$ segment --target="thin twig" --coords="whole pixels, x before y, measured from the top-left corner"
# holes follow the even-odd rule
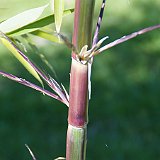
[[[159,28],[160,28],[160,24],[146,28],[143,29],[136,32],[130,34],[126,36],[121,37],[121,38],[114,41],[108,44],[96,51],[94,55],[96,55],[106,50],[119,44],[129,40],[139,35],[142,35],[143,34]]]
[[[106,0],[103,0],[102,3],[99,15],[97,22],[96,29],[94,35],[92,44],[92,48],[91,50],[95,48],[98,41],[99,30],[100,30],[102,20],[104,11],[105,5]],[[91,98],[91,72],[93,60],[93,57],[91,57],[88,64],[88,87],[89,97],[89,101]]]
[[[68,101],[64,101],[62,98],[57,95],[56,95],[53,93],[38,86],[26,80],[15,76],[11,74],[6,73],[2,71],[0,71],[0,75],[1,75],[8,78],[9,79],[10,79],[24,85],[36,90],[44,94],[45,95],[47,95],[53,98],[62,102],[68,106],[69,106],[69,105]]]
[[[29,152],[33,160],[37,160],[36,159],[33,153],[27,144],[25,144],[25,145]]]
[[[71,43],[67,37],[60,33],[57,33],[60,38],[69,49],[71,49],[74,53],[78,54],[78,50],[77,49],[74,45],[74,44]]]
[[[93,39],[92,48],[95,44],[96,46],[96,44],[98,41],[98,36],[101,25],[102,20],[104,11],[105,5],[106,0],[103,0],[102,3],[101,9],[99,15],[96,28]]]

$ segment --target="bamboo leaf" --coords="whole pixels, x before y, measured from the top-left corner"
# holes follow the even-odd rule
[[[46,5],[41,7],[30,9],[19,14],[15,16],[8,19],[0,24],[0,31],[2,31],[4,33],[8,33],[23,27],[24,26],[25,26],[33,22],[39,18],[43,12],[44,10],[48,5]]]
[[[1,32],[0,33],[0,39],[7,49],[8,48],[11,52],[23,65],[38,81],[43,85],[43,83],[38,74],[28,59],[24,54],[21,54],[23,53],[19,50],[18,49],[13,43],[10,39]]]
[[[54,7],[55,21],[56,32],[59,33],[60,31],[61,26],[62,22],[64,7],[64,0],[54,0]]]
[[[49,15],[43,18],[37,20],[27,25],[13,31],[6,34],[8,35],[14,37],[12,36],[17,36],[29,33],[40,29],[41,28],[53,23],[54,23],[54,15],[52,14],[50,15]],[[68,10],[64,10],[63,15],[64,16],[71,14],[74,10],[75,9],[66,9]]]
[[[38,36],[45,39],[50,41],[53,42],[59,43],[63,43],[64,42],[60,41],[60,39],[56,36],[52,34],[52,35],[48,33],[41,30],[37,30],[33,32],[30,33],[36,36]]]
[[[55,71],[53,67],[49,62],[47,59],[47,58],[43,53],[39,51],[38,47],[36,46],[36,42],[33,41],[31,37],[27,35],[26,35],[21,36],[25,39],[29,47],[32,49],[33,53],[35,53],[41,60],[50,70],[54,75],[57,79],[56,71],[55,73]],[[46,78],[43,79],[46,81]],[[39,74],[40,76],[42,75],[40,74]],[[37,73],[39,73],[38,71]]]

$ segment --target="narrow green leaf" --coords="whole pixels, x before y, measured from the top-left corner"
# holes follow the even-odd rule
[[[52,14],[53,15],[49,15],[43,18],[37,20],[27,25],[13,31],[9,33],[7,33],[7,35],[12,36],[17,36],[29,33],[37,30],[50,24],[54,23],[54,15]],[[75,9],[66,9],[68,10],[64,10],[63,15],[64,16],[65,16],[72,13],[74,10]]]
[[[54,8],[55,20],[56,32],[59,33],[60,31],[61,26],[62,22],[64,7],[64,0],[54,0]]]
[[[63,43],[64,42],[60,41],[60,39],[56,36],[52,34],[50,34],[41,30],[37,30],[33,32],[30,33],[32,34],[40,37],[50,41],[53,42],[59,43]]]
[[[8,33],[23,27],[24,26],[25,26],[33,22],[39,18],[43,12],[44,10],[48,5],[46,5],[44,6],[32,9],[30,9],[19,14],[15,16],[8,19],[0,24],[0,31],[2,31],[4,33]]]
[[[34,68],[31,64],[27,57],[19,50],[18,49],[4,34],[0,32],[0,38],[1,42],[5,45],[6,49],[7,47],[9,51],[10,50],[11,52],[22,64],[37,80],[43,85],[43,83],[38,74]]]

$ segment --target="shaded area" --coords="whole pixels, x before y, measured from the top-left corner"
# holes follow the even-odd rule
[[[160,159],[159,139],[160,133],[160,108],[159,110],[160,102],[160,54],[160,29],[134,39],[107,51],[101,55],[96,57],[93,67],[92,86],[92,98],[90,103],[89,112],[88,140],[87,157],[88,160],[99,159],[121,160],[128,159],[144,160]],[[31,89],[27,88],[1,77],[0,78],[0,155],[0,159],[8,159],[12,160],[23,159],[31,159],[29,154],[24,144],[28,144],[38,160],[43,159],[51,159],[65,155],[65,140],[67,125],[67,109],[64,105]],[[100,37],[109,35],[110,39],[105,43],[107,43],[133,31],[159,23],[159,8],[160,2],[156,0],[150,5],[150,0],[131,0],[130,3],[121,0],[118,5],[114,2],[108,4],[108,9],[105,13]],[[70,55],[70,51],[65,47],[49,43],[47,46],[40,47],[40,51],[45,53],[45,54],[57,73],[58,81],[63,83],[67,88],[69,83]],[[34,82],[34,81],[25,69],[0,45],[0,69],[18,75]],[[31,54],[31,57],[41,66],[44,64],[38,63],[37,55]]]

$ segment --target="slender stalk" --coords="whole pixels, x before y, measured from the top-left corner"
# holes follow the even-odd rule
[[[86,150],[87,134],[88,112],[88,64],[83,64],[79,61],[77,61],[77,53],[72,52],[72,57],[71,71],[70,80],[70,96],[69,103],[68,124],[69,122],[67,134],[66,157],[66,160],[85,160],[86,156]],[[93,14],[94,8],[95,0],[76,0],[75,7],[74,29],[73,38],[73,45],[77,48],[78,52],[79,52],[84,45],[89,45],[87,46],[91,47],[91,42]]]
[[[98,41],[98,37],[100,29],[103,16],[105,6],[106,0],[103,0],[102,3],[101,9],[99,15],[96,28],[93,39],[92,46],[92,47],[95,46]]]
[[[134,32],[128,35],[122,37],[106,45],[102,47],[98,50],[95,52],[95,56],[96,55],[104,51],[117,45],[129,40],[138,36],[146,33],[156,29],[160,29],[160,24],[152,26],[151,26],[143,29],[136,32]]]

